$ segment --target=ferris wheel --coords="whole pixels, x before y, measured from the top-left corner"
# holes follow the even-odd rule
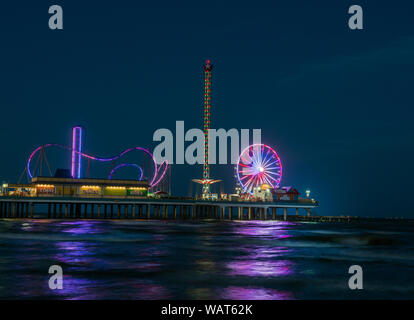
[[[275,150],[268,146],[263,144],[255,144],[249,146],[243,150],[238,160],[236,168],[238,181],[243,190],[247,193],[253,194],[254,188],[261,186],[265,184],[269,185],[273,188],[277,188],[279,186],[282,176],[282,165],[279,157]]]

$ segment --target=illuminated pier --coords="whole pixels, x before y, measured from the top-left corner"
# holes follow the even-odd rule
[[[208,201],[188,199],[122,199],[94,198],[36,197],[25,197],[21,198],[2,196],[0,200],[0,218],[10,218],[17,219],[21,218],[40,219],[44,218],[53,219],[163,219],[184,219],[188,220],[203,219],[230,220],[312,220],[311,211],[318,204],[304,203],[280,203],[274,202]],[[303,210],[307,214],[299,216],[299,210]],[[288,210],[295,213],[294,215],[288,215]]]
[[[31,151],[24,170],[17,184],[5,183],[0,188],[0,218],[97,219],[180,219],[197,220],[204,219],[227,220],[267,220],[320,221],[321,217],[317,217],[311,214],[311,210],[318,207],[318,201],[309,198],[310,191],[306,191],[307,198],[300,198],[300,192],[291,186],[282,186],[282,162],[275,149],[265,144],[255,143],[244,148],[239,156],[235,169],[236,184],[235,193],[212,193],[210,186],[220,181],[210,178],[208,133],[211,126],[212,64],[208,59],[203,67],[204,71],[204,151],[203,178],[191,180],[202,185],[203,190],[201,199],[193,198],[175,197],[157,187],[166,180],[166,173],[170,167],[166,160],[159,164],[148,149],[137,146],[131,147],[109,157],[101,157],[84,152],[84,129],[80,126],[72,127],[72,146],[53,143],[44,144]],[[70,152],[71,170],[58,166],[54,176],[45,152],[50,149]],[[103,177],[90,178],[90,165],[106,166],[107,174]],[[116,179],[125,168],[133,169],[136,173],[128,179]],[[47,165],[49,176],[42,174],[43,162]],[[87,170],[82,170],[82,160],[87,163]],[[25,174],[28,180],[26,184],[20,183]],[[140,157],[132,158],[134,154]]]

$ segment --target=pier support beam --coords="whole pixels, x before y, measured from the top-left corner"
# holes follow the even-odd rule
[[[225,208],[226,207],[222,206],[220,208],[220,219],[223,220],[225,219]]]
[[[128,217],[128,211],[129,207],[128,209],[129,206],[128,205],[124,205],[124,218],[127,219]]]
[[[77,203],[76,206],[76,218],[79,218],[77,219],[81,218],[81,213],[82,205],[81,203]]]
[[[16,203],[16,215],[15,215],[18,219],[20,216],[20,203]]]
[[[76,206],[76,218],[79,218],[77,219],[81,218],[81,213],[82,205],[81,203],[77,203]]]
[[[5,202],[5,206],[4,215],[5,218],[8,218],[10,214],[10,204],[9,202]]]
[[[132,214],[131,212],[132,216],[132,219],[135,219],[136,205],[134,204],[132,204]]]
[[[287,208],[284,208],[284,221],[288,220],[287,219]]]

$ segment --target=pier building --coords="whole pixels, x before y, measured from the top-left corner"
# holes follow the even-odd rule
[[[92,198],[147,198],[149,186],[147,181],[143,180],[127,180],[105,179],[79,179],[67,178],[45,177],[33,177],[30,184],[9,184],[4,194],[8,196],[21,197],[69,197]]]

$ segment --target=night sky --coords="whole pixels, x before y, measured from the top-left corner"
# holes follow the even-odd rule
[[[197,2],[157,1],[145,6],[138,1],[27,1],[2,1],[0,8],[0,77],[1,135],[0,181],[16,182],[24,169],[28,156],[37,146],[47,143],[70,144],[71,126],[79,124],[86,128],[85,152],[103,157],[114,155],[131,146],[156,147],[151,135],[159,128],[175,129],[175,121],[184,119],[186,128],[202,127],[203,62],[210,58],[214,64],[213,77],[212,128],[262,128],[262,141],[278,150],[284,167],[283,185],[292,185],[302,193],[308,188],[320,203],[317,213],[326,215],[397,216],[414,217],[411,188],[414,147],[413,111],[414,39],[414,5],[406,1],[275,1]],[[172,169],[173,194],[188,196],[191,178],[202,178],[202,166],[174,165]],[[224,180],[224,191],[231,192],[235,184],[233,167],[216,165],[211,167],[211,177]],[[364,8],[364,30],[351,31],[348,27],[348,9],[354,3]],[[64,30],[50,30],[48,9],[53,3],[63,6]],[[63,155],[57,167],[68,167],[67,155]]]

